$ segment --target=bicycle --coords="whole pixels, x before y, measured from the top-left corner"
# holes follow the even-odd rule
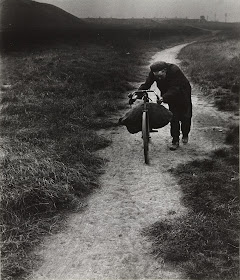
[[[144,102],[142,114],[142,135],[144,152],[144,156],[145,164],[149,164],[149,142],[151,137],[150,136],[150,132],[158,132],[155,130],[151,130],[149,122],[149,109],[148,107],[149,101],[152,101],[148,95],[149,92],[154,92],[157,98],[157,103],[160,99],[159,96],[157,94],[154,90],[137,90],[129,95],[130,100],[129,101],[130,106],[132,104],[137,100],[135,99],[142,99]]]

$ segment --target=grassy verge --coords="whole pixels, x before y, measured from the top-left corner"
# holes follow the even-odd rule
[[[103,160],[94,156],[94,151],[108,145],[110,141],[97,135],[96,129],[114,125],[109,120],[108,115],[120,108],[119,101],[123,93],[130,89],[129,79],[137,68],[137,55],[131,58],[123,57],[113,48],[107,48],[101,45],[87,44],[81,46],[59,45],[54,49],[41,48],[34,51],[29,56],[29,52],[15,52],[3,57],[4,66],[3,77],[5,82],[13,86],[3,93],[2,100],[1,136],[4,141],[5,157],[2,164],[3,173],[1,210],[3,223],[2,230],[2,253],[3,279],[20,278],[33,264],[27,256],[43,235],[57,228],[58,221],[62,210],[73,209],[81,205],[82,199],[98,186],[98,176],[101,172]]]
[[[240,87],[239,79],[240,73],[240,60],[239,56],[240,38],[239,30],[230,30],[227,32],[222,32],[218,34],[214,38],[210,38],[204,41],[196,43],[183,49],[178,57],[183,60],[182,65],[194,83],[199,84],[203,92],[207,95],[213,97],[216,106],[221,110],[236,111],[238,110]]]
[[[15,47],[1,57],[3,63],[2,80],[12,86],[2,93],[1,130],[2,144],[5,154],[1,167],[3,171],[1,190],[2,248],[2,279],[22,279],[33,267],[36,263],[32,251],[45,235],[57,231],[66,212],[81,207],[85,197],[98,187],[98,177],[101,173],[104,161],[96,156],[94,152],[110,144],[109,140],[99,136],[95,130],[102,128],[107,128],[115,125],[109,120],[109,116],[122,107],[121,99],[124,93],[132,88],[130,81],[142,81],[139,75],[142,66],[149,58],[153,52],[182,40],[177,36],[173,36],[161,41],[153,41],[125,40],[124,36],[120,38],[99,38],[92,40],[70,40],[68,45],[60,41],[56,44],[52,43],[46,46],[37,44],[33,46],[27,45],[19,50]]]
[[[161,261],[176,265],[189,279],[239,279],[239,241],[238,237],[239,227],[239,125],[231,126],[226,135],[226,142],[230,148],[215,150],[206,160],[197,160],[180,165],[172,171],[182,189],[183,194],[182,203],[189,209],[188,214],[178,219],[168,219],[156,223],[145,231],[153,243],[152,252],[155,257]],[[224,37],[220,34],[218,38],[194,44],[184,49],[180,56],[183,61],[183,66],[193,81],[203,88],[206,94],[214,96],[218,109],[236,111],[238,107],[239,75],[240,63],[238,53],[239,40],[235,38]]]
[[[172,172],[177,177],[183,192],[183,204],[189,208],[189,213],[177,220],[167,220],[156,223],[146,231],[153,242],[153,249],[152,253],[159,259],[176,266],[191,279],[239,279],[239,242],[238,238],[239,226],[239,205],[238,157],[235,149],[228,150],[222,149],[212,154],[210,159],[199,161],[194,161],[180,166]]]

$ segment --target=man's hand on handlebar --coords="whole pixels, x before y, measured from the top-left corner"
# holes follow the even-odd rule
[[[135,92],[130,93],[128,94],[129,100],[129,105],[131,105],[135,102],[138,97]]]
[[[128,95],[129,101],[129,105],[132,105],[136,100],[137,99],[142,99],[144,95],[145,91],[146,93],[149,92],[154,92],[157,98],[157,103],[160,104],[163,102],[163,98],[158,96],[154,90],[137,90],[137,91],[129,93]],[[149,100],[152,100],[149,98],[148,96]]]
[[[132,98],[134,94],[134,92],[132,92],[128,94],[128,98]]]
[[[131,105],[137,100],[135,99],[134,99],[130,98],[129,101],[129,105]]]
[[[133,95],[129,100],[129,105],[131,105],[139,98],[135,95]]]

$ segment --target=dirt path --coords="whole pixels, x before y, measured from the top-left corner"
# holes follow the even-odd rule
[[[140,134],[134,135],[129,134],[124,126],[102,132],[112,140],[112,145],[98,153],[109,160],[106,167],[106,172],[100,178],[102,188],[96,191],[88,200],[88,205],[83,213],[77,213],[70,216],[67,228],[62,232],[46,239],[37,253],[43,258],[43,265],[31,275],[30,279],[34,280],[47,279],[51,280],[96,279],[184,279],[184,275],[172,267],[156,262],[149,253],[149,243],[141,234],[142,229],[161,219],[179,216],[188,211],[180,204],[181,192],[175,180],[167,170],[179,163],[207,155],[208,151],[218,147],[223,141],[225,128],[230,117],[215,110],[211,104],[198,98],[197,89],[193,89],[194,114],[192,131],[189,144],[185,146],[181,145],[180,149],[174,152],[170,151],[167,146],[170,141],[169,126],[161,129],[152,135],[152,143],[150,147],[150,165],[146,166],[143,162],[142,140]],[[177,63],[176,56],[179,51],[185,44],[160,52],[154,56],[151,62],[159,59]],[[121,113],[113,118],[116,122]]]

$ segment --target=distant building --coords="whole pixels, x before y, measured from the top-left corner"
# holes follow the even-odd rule
[[[205,17],[206,16],[200,16],[200,22],[202,23],[207,21]]]

